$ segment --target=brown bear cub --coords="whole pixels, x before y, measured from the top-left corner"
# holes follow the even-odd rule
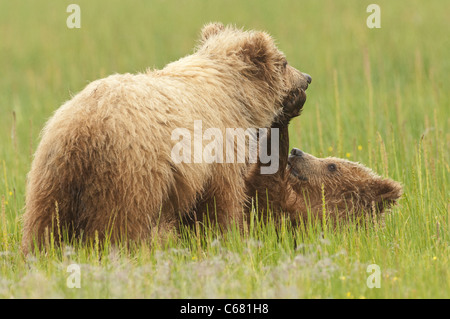
[[[283,215],[287,217],[294,223],[307,219],[309,214],[313,217],[323,218],[324,207],[328,217],[335,219],[351,219],[368,213],[370,216],[383,214],[384,210],[395,204],[402,194],[402,188],[399,183],[387,178],[382,178],[366,167],[361,164],[342,159],[332,157],[324,158],[317,158],[296,148],[292,149],[289,155],[289,145],[288,126],[289,120],[300,113],[294,109],[285,108],[285,113],[280,115],[271,127],[280,129],[279,149],[279,169],[277,173],[270,175],[260,175],[260,169],[261,163],[254,164],[246,178],[247,193],[249,197],[258,199],[255,203],[258,209],[258,214],[265,215],[269,209],[275,217]]]
[[[43,130],[28,177],[22,246],[25,253],[36,244],[40,248],[50,234],[59,239],[62,232],[70,239],[110,238],[112,242],[150,240],[153,234],[162,235],[174,229],[181,219],[191,213],[198,202],[202,202],[200,214],[214,210],[212,217],[225,228],[232,222],[242,223],[242,204],[246,199],[244,178],[248,167],[248,158],[241,163],[205,162],[195,149],[191,158],[190,139],[180,141],[176,138],[196,135],[195,125],[201,123],[203,131],[212,128],[223,131],[227,128],[268,128],[286,104],[302,107],[310,78],[288,64],[286,58],[266,32],[246,31],[212,22],[203,28],[199,43],[194,53],[169,64],[161,70],[152,70],[137,74],[116,74],[93,82],[58,109]],[[188,152],[180,153],[176,146]]]

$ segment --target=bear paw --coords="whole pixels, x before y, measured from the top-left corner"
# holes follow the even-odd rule
[[[287,119],[291,119],[300,115],[304,104],[306,100],[306,95],[305,91],[301,88],[298,88],[291,91],[290,92],[284,100],[283,103],[283,114]]]

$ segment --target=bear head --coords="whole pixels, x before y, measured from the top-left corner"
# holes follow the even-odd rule
[[[289,179],[293,188],[297,195],[305,199],[312,211],[321,213],[324,201],[327,211],[334,216],[341,217],[360,214],[363,212],[371,214],[380,214],[395,204],[402,194],[402,188],[399,183],[387,178],[382,178],[366,167],[361,164],[343,159],[331,157],[325,158],[317,158],[298,149],[293,148],[289,156],[288,163]]]
[[[273,105],[276,112],[281,112],[282,108],[291,118],[299,115],[306,99],[305,91],[312,78],[307,74],[301,72],[289,65],[285,56],[277,47],[273,39],[268,33],[261,31],[244,31],[231,26],[225,26],[220,23],[210,23],[203,27],[196,53],[232,67],[242,77],[251,81],[256,89],[253,95],[255,99],[261,99],[269,102]],[[252,91],[247,93],[252,96]]]

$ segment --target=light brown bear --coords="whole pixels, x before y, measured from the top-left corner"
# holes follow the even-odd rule
[[[175,162],[173,158],[174,147],[178,142],[172,138],[175,131],[180,128],[192,136],[195,121],[201,121],[203,131],[209,128],[268,128],[285,104],[303,105],[310,77],[292,68],[266,32],[240,30],[235,27],[212,23],[202,29],[200,42],[194,53],[168,65],[161,70],[154,70],[138,74],[117,74],[93,82],[58,109],[42,131],[42,138],[35,155],[28,178],[22,247],[26,253],[35,243],[40,247],[52,231],[56,239],[61,237],[91,239],[97,236],[101,240],[108,236],[113,242],[119,240],[133,241],[150,239],[153,233],[162,234],[169,230],[200,201],[217,217],[217,222],[225,227],[232,221],[238,222],[242,214],[242,204],[246,199],[244,178],[248,163],[199,163]]]
[[[295,224],[310,217],[322,219],[324,210],[329,218],[336,220],[348,220],[357,219],[364,214],[379,216],[388,208],[397,203],[402,194],[402,188],[399,183],[387,178],[382,178],[366,167],[359,163],[333,157],[323,158],[317,158],[296,148],[292,149],[289,155],[289,145],[288,124],[291,118],[300,115],[296,106],[295,106],[290,108],[286,107],[273,123],[272,127],[280,130],[279,137],[279,169],[277,173],[270,175],[264,175],[260,174],[261,163],[254,164],[249,170],[246,180],[247,195],[253,199],[259,215],[263,217],[270,211],[275,218],[282,216],[288,217]]]

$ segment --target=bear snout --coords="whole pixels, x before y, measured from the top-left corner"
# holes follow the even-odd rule
[[[304,152],[297,148],[293,148],[290,153],[292,156],[296,156],[301,157],[304,155]]]
[[[304,164],[305,166],[304,159],[304,155],[305,153],[299,149],[295,148],[294,147],[291,151],[289,157],[288,155],[288,160],[287,167],[289,171],[290,175],[301,181],[308,181],[308,179],[306,175],[304,175]]]
[[[308,84],[311,84],[312,80],[312,78],[309,74],[302,72],[302,74],[305,78]]]

